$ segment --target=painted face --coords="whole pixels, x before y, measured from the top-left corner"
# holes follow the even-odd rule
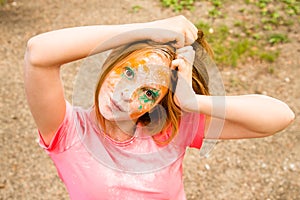
[[[140,51],[129,56],[111,70],[105,79],[99,93],[99,106],[101,114],[108,120],[116,120],[114,121],[123,120],[136,119],[153,108],[165,95],[168,90],[170,75],[170,71],[169,67],[171,62],[162,52],[146,50],[148,51]]]

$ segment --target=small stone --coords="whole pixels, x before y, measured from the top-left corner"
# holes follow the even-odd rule
[[[289,83],[290,81],[289,77],[287,77],[283,80],[285,80],[285,82]]]
[[[209,28],[209,33],[212,33],[210,34],[214,33],[214,29],[213,28]]]
[[[291,163],[289,166],[289,167],[291,171],[295,171],[296,169],[296,168],[295,164]]]
[[[210,166],[207,164],[205,164],[205,166],[206,170],[210,170]]]
[[[283,170],[286,171],[287,171],[287,167],[285,166],[283,166]]]

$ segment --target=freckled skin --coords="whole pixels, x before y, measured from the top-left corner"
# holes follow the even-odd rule
[[[108,120],[125,120],[136,119],[146,113],[162,99],[168,90],[169,78],[170,77],[169,72],[170,60],[163,55],[149,50],[145,51],[140,51],[134,53],[115,66],[107,76],[100,90],[99,97],[99,106],[101,114]],[[118,104],[116,105],[112,104],[111,99]]]

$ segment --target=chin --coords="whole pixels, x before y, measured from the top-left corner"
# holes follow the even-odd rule
[[[110,114],[105,113],[101,113],[103,117],[107,120],[112,121],[126,121],[133,120],[133,118],[127,114],[114,114],[110,113]]]

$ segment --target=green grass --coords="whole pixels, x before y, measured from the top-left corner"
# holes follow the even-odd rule
[[[0,6],[5,5],[3,4],[7,3],[7,0],[0,0]]]
[[[275,33],[271,35],[270,35],[268,39],[268,42],[273,45],[279,43],[284,43],[289,41],[287,35],[279,33]]]
[[[280,53],[277,49],[277,45],[284,43],[289,42],[289,38],[284,32],[288,28],[290,29],[296,23],[300,23],[300,0],[244,0],[245,5],[251,5],[253,9],[249,9],[242,7],[238,11],[244,15],[251,15],[261,20],[253,22],[235,20],[232,28],[225,25],[220,25],[216,23],[217,19],[226,20],[227,15],[225,7],[235,3],[233,1],[225,0],[207,0],[210,4],[205,22],[201,21],[195,25],[204,31],[208,42],[214,50],[216,63],[220,65],[237,67],[241,62],[246,62],[249,57],[271,63],[276,61]],[[170,7],[175,13],[183,10],[193,10],[196,0],[160,0],[160,1],[164,7]],[[270,68],[270,72],[275,71]]]
[[[173,9],[173,11],[178,12],[184,10],[182,9],[193,10],[194,8],[194,6],[195,0],[161,0],[162,5],[165,7],[169,7]]]
[[[131,11],[129,12],[135,13],[139,12],[142,8],[140,5],[135,5],[131,7]]]
[[[196,26],[200,29],[204,31],[207,40],[213,49],[215,53],[215,59],[216,63],[220,65],[236,67],[241,62],[245,62],[247,57],[250,57],[273,63],[279,55],[279,51],[264,50],[265,42],[264,40],[259,39],[259,36],[253,37],[242,37],[238,35],[234,36],[230,31],[229,27],[224,25],[217,27],[212,27],[208,24],[203,22],[199,22]],[[212,30],[213,29],[212,33],[208,30]],[[256,41],[259,40],[260,42]]]

